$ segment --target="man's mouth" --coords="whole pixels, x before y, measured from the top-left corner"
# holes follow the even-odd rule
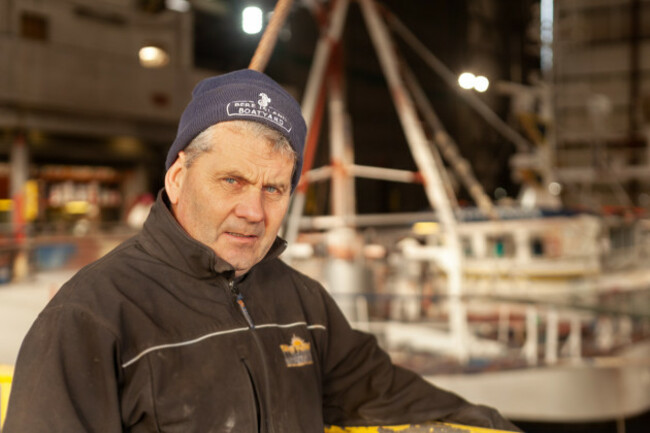
[[[235,237],[244,238],[253,238],[258,237],[255,235],[249,235],[240,233],[230,232],[225,232],[228,234]]]

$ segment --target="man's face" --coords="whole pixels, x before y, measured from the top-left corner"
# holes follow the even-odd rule
[[[195,159],[189,168],[185,167],[186,154],[182,152],[166,174],[165,183],[175,217],[189,235],[208,246],[221,258],[233,266],[237,276],[244,274],[264,257],[273,243],[289,204],[293,161],[290,157],[273,150],[272,145],[265,139],[252,134],[225,122],[217,125],[218,133],[210,151],[202,154]]]

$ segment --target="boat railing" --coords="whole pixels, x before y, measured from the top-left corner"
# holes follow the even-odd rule
[[[560,293],[505,295],[466,294],[460,297],[467,326],[467,335],[458,341],[449,330],[449,315],[450,297],[444,294],[426,293],[404,293],[412,287],[402,287],[402,293],[377,293],[349,294],[331,292],[356,328],[376,334],[387,351],[404,351],[403,357],[426,355],[438,356],[448,370],[446,360],[458,352],[456,344],[464,344],[469,357],[464,364],[459,362],[458,371],[466,369],[469,364],[483,363],[486,367],[497,365],[516,367],[588,362],[598,359],[615,359],[619,351],[639,341],[650,340],[650,290],[646,288],[618,292],[570,294]],[[427,368],[434,368],[430,362]]]

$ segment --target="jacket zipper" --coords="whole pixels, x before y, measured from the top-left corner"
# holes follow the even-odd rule
[[[234,280],[230,280],[229,285],[230,291],[234,298],[242,314],[246,320],[248,324],[251,329],[255,329],[255,325],[250,315],[244,302],[243,296],[236,286],[234,284]]]
[[[258,335],[255,331],[255,325],[251,317],[245,304],[243,296],[235,284],[235,280],[229,280],[229,289],[238,306],[241,313],[244,317],[250,328],[257,347],[259,351],[262,362],[264,382],[265,385],[262,391],[264,393],[264,397],[263,401],[265,410],[264,423],[266,425],[268,433],[273,433],[274,431],[273,425],[269,418],[270,408],[269,406],[270,402],[270,388],[268,367],[266,361],[267,358],[264,350]],[[252,373],[249,369],[250,376],[252,381]]]

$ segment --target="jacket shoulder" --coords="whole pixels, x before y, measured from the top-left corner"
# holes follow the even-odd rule
[[[46,308],[65,303],[83,303],[89,298],[93,298],[100,294],[104,297],[110,296],[110,287],[119,285],[120,281],[126,282],[128,269],[132,269],[138,266],[139,259],[144,259],[146,255],[138,248],[136,238],[132,237],[121,243],[112,250],[97,260],[83,267],[72,276],[68,281],[63,284]]]

